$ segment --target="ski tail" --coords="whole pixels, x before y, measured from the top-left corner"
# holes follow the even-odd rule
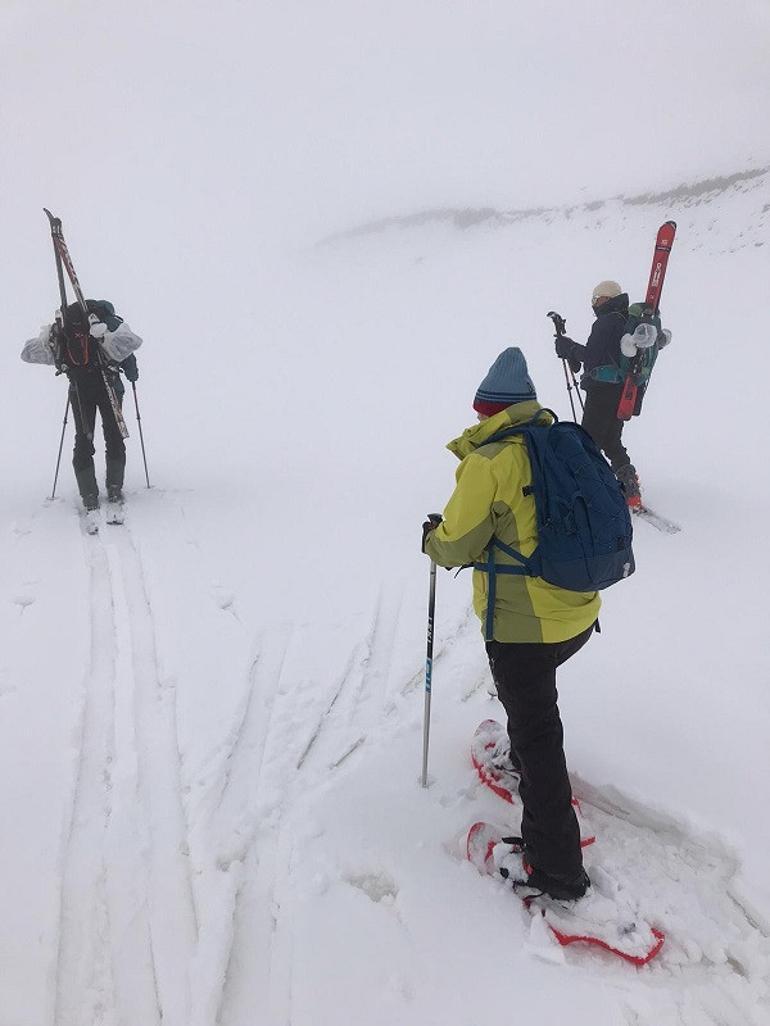
[[[633,372],[629,372],[624,380],[621,394],[617,409],[617,418],[624,421],[629,421],[632,417],[636,406],[638,394],[638,387],[634,381]]]

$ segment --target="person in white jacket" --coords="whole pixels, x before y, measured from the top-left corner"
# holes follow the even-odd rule
[[[73,466],[80,494],[87,511],[99,509],[99,493],[94,464],[94,434],[97,408],[100,414],[106,449],[106,487],[108,500],[113,503],[121,503],[126,459],[125,443],[118,425],[108,390],[109,385],[120,405],[124,392],[120,371],[131,382],[138,380],[138,369],[134,352],[143,342],[115,312],[112,303],[102,300],[87,300],[88,317],[77,302],[58,312],[54,323],[43,327],[38,337],[25,342],[21,355],[25,362],[56,366],[58,373],[66,373],[69,383],[69,398],[76,430],[73,457]]]

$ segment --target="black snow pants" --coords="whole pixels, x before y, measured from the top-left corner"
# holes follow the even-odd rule
[[[504,643],[493,641],[485,643],[499,698],[507,712],[512,761],[519,764],[521,774],[519,792],[523,807],[522,834],[528,860],[534,867],[551,876],[573,879],[581,873],[582,865],[579,828],[574,810],[563,745],[563,728],[557,704],[556,669],[586,644],[595,628],[594,626],[568,641],[556,643]]]
[[[628,453],[621,440],[623,427],[625,422],[617,417],[617,408],[622,390],[622,384],[594,383],[586,390],[585,406],[581,425],[588,433],[610,462],[614,473],[631,463]]]
[[[80,494],[87,509],[92,509],[98,506],[99,491],[95,475],[94,460],[95,448],[93,443],[97,408],[100,414],[106,450],[106,484],[108,493],[119,492],[122,488],[124,478],[126,455],[125,443],[119,430],[101,372],[96,369],[70,372],[70,400],[75,426],[75,439],[72,462]],[[120,401],[122,397],[122,382],[117,378],[113,385]]]

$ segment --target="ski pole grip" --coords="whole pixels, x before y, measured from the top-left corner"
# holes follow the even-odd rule
[[[555,331],[558,336],[564,335],[566,332],[566,319],[564,318],[558,313],[554,311],[549,311],[546,316],[553,321]]]

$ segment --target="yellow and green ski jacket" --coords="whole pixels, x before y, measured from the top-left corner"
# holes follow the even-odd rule
[[[535,499],[523,491],[533,480],[524,437],[516,436],[485,444],[497,432],[529,421],[543,409],[535,400],[513,405],[485,421],[471,427],[446,447],[462,461],[456,473],[456,488],[443,513],[443,522],[427,536],[425,551],[438,565],[449,568],[487,561],[487,547],[493,537],[529,557],[538,545]],[[558,643],[584,632],[597,620],[601,602],[597,592],[573,592],[554,586],[538,577],[502,573],[496,576],[496,596],[493,620],[493,639],[500,642]],[[488,574],[473,569],[473,606],[484,627],[487,613]],[[509,554],[496,548],[495,559],[498,564],[519,565]]]

